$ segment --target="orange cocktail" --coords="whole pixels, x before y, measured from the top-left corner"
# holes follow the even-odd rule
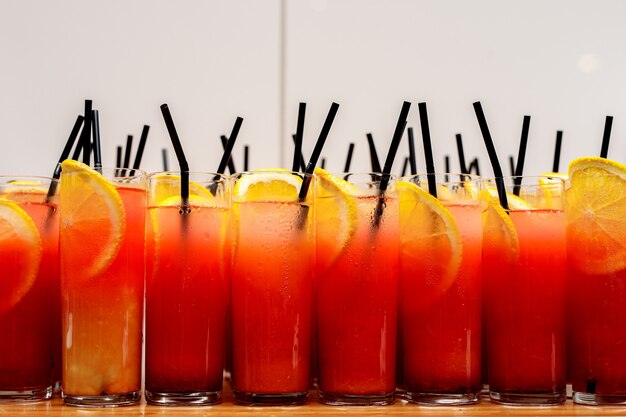
[[[478,178],[467,176],[452,182],[443,176],[432,174],[436,185],[437,197],[430,195],[427,174],[404,178],[396,184],[400,194],[401,249],[399,286],[402,375],[401,385],[405,398],[412,402],[431,405],[454,405],[471,404],[479,401],[481,386],[481,284],[482,216],[483,205],[478,198],[481,184]]]
[[[108,406],[132,404],[139,400],[141,387],[142,328],[144,293],[144,238],[146,203],[145,174],[135,171],[134,176],[116,177],[113,170],[104,169],[102,175],[83,164],[73,161],[65,161],[62,165],[60,208],[60,235],[63,351],[63,374],[62,387],[65,404],[89,406]]]
[[[52,394],[53,376],[53,357],[57,350],[56,344],[60,342],[59,328],[56,322],[59,318],[58,228],[59,224],[57,207],[58,193],[47,198],[47,192],[51,182],[58,182],[49,178],[27,177],[0,177],[0,257],[2,290],[0,294],[0,333],[2,337],[0,344],[0,400],[36,400],[50,398]]]
[[[229,204],[228,179],[224,176],[208,173],[191,173],[190,192],[187,206],[183,206],[180,194],[180,173],[161,172],[149,175],[149,199],[147,229],[146,336],[146,398],[149,403],[165,405],[193,405],[217,403],[221,401],[226,341],[226,314],[229,292],[230,247],[228,238],[229,226]]]
[[[399,230],[398,198],[392,184],[382,197],[378,188],[381,174],[350,174],[334,176],[321,169],[317,169],[318,183],[316,198],[317,269],[317,299],[316,308],[318,347],[318,381],[320,401],[327,404],[384,405],[392,402],[395,388],[397,297]]]
[[[301,404],[308,400],[312,322],[314,240],[313,220],[314,210],[311,197],[299,202],[298,195],[302,182],[300,175],[286,171],[260,171],[238,174],[233,177],[232,208],[233,269],[232,274],[232,380],[235,402],[239,404]]]
[[[495,402],[517,405],[555,405],[565,402],[566,366],[565,325],[566,265],[565,216],[562,201],[564,184],[562,179],[543,177],[518,177],[520,182],[518,195],[513,192],[516,187],[513,178],[504,179],[507,188],[508,212],[498,204],[498,195],[492,182],[487,182],[486,197],[490,202],[485,218],[485,232],[483,252],[484,270],[484,314],[487,348],[490,398]]]
[[[566,193],[568,272],[568,315],[569,325],[568,356],[574,402],[587,405],[626,405],[626,351],[624,347],[626,334],[626,166],[603,158],[586,157],[574,160],[569,167],[570,186]]]

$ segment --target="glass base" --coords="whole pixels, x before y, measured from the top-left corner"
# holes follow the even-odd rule
[[[579,392],[574,391],[572,396],[574,403],[584,405],[594,406],[597,405],[626,405],[626,395],[609,395],[595,394]]]
[[[141,395],[141,391],[137,391],[129,393],[92,396],[84,396],[62,393],[63,401],[65,405],[83,407],[92,407],[96,408],[128,406],[136,404],[140,401]]]
[[[307,403],[309,398],[309,392],[275,394],[253,393],[235,391],[233,393],[233,400],[234,404],[248,406],[266,406],[264,405],[273,406],[275,405],[280,406],[292,406],[303,405]]]
[[[398,400],[407,400],[406,395],[406,390],[403,388],[405,387],[397,387],[395,393],[395,398]]]
[[[319,402],[326,405],[347,406],[381,406],[393,404],[395,398],[394,396],[394,392],[383,394],[363,394],[361,395],[347,394],[327,393],[320,390],[318,393]]]
[[[520,406],[553,406],[562,404],[567,400],[566,391],[558,392],[531,392],[498,392],[490,391],[490,397],[492,401],[503,405]]]
[[[452,393],[431,393],[413,392],[407,391],[405,397],[409,402],[422,405],[433,406],[456,406],[477,404],[481,397],[480,392],[472,393],[462,393],[458,394]]]
[[[9,401],[37,401],[46,400],[51,398],[53,393],[53,388],[54,387],[50,386],[42,389],[24,390],[0,390],[0,402]]]
[[[145,397],[148,404],[167,406],[185,406],[208,405],[218,404],[222,402],[222,395],[221,391],[209,392],[155,392],[146,390]]]

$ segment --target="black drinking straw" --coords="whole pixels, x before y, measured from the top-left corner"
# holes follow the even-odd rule
[[[356,143],[350,142],[346,159],[343,172],[347,173],[350,172],[351,162],[352,160],[355,144]]]
[[[600,157],[607,158],[610,139],[612,127],[613,120],[613,116],[606,116],[604,129]]]
[[[458,156],[459,158],[460,170],[461,174],[465,174],[469,174],[468,168],[466,164],[462,139],[462,135],[458,133],[455,136],[456,140]],[[461,180],[463,181],[465,177],[461,175]]]
[[[244,166],[243,168],[244,172],[247,172],[249,168],[249,147],[250,146],[246,145],[244,147]]]
[[[120,174],[120,169],[122,166],[122,155],[123,151],[122,146],[117,146],[116,149],[116,176],[119,176]]]
[[[99,119],[99,115],[98,110],[92,110],[92,117],[93,139],[94,161],[94,168],[97,172],[102,173],[102,166],[101,147],[100,134]]]
[[[168,153],[166,148],[162,148],[162,158],[163,170],[165,171],[169,171],[169,164],[168,157]],[[121,149],[120,151],[120,160],[121,158]]]
[[[398,121],[395,128],[391,143],[387,155],[379,184],[379,197],[375,211],[373,223],[374,228],[377,228],[380,224],[385,202],[384,201],[384,194],[388,186],[391,177],[390,174],[397,152],[407,121],[407,119],[411,104],[410,102],[404,101],[401,110]]]
[[[298,146],[297,143],[298,139],[296,134],[292,134],[292,138],[295,146],[294,145],[294,155],[293,159],[292,168],[293,172],[304,172],[306,169],[306,163],[303,155],[301,151],[297,153],[300,156],[296,156],[296,150],[295,150]]]
[[[227,162],[227,164],[229,172],[231,175],[235,173],[237,171],[236,170],[232,156],[232,152]],[[228,143],[228,139],[225,135],[221,135],[220,138],[222,145],[224,151],[225,151]]]
[[[402,168],[401,172],[401,176],[404,177],[406,174],[409,164],[409,157],[405,157]]]
[[[448,181],[449,183],[450,164],[450,159],[449,155],[445,155],[444,158],[444,164],[445,170],[444,168],[445,174],[444,176],[446,184]]]
[[[92,115],[92,100],[85,100],[85,108],[84,112],[85,124],[85,129],[82,130],[81,139],[83,159],[83,163],[90,166],[91,142],[91,137]]]
[[[473,104],[474,109],[479,125],[488,153],[489,157],[494,173],[496,185],[500,203],[505,210],[509,209],[503,177],[501,168],[494,145],[480,101]],[[476,161],[476,166],[478,166],[477,159]]]
[[[410,174],[415,176],[417,173],[417,165],[415,147],[413,129],[411,126],[407,130],[409,148],[409,152]]]
[[[437,198],[437,193],[434,162],[429,126],[426,103],[422,102],[418,104],[420,121],[425,157],[427,176],[429,192],[433,197]]]
[[[325,169],[326,159],[322,157],[321,159],[320,166],[323,169]]]
[[[140,168],[140,166],[147,139],[150,127],[149,125],[144,125],[142,131],[136,155],[134,161],[133,166],[133,170],[136,170]]]
[[[509,159],[509,163],[510,173],[511,176],[515,176],[515,163],[514,158],[511,154],[508,159]]]
[[[160,107],[163,117],[165,123],[173,146],[179,163],[179,167],[181,175],[181,192],[182,208],[181,213],[188,213],[189,201],[189,166],[187,161],[178,135],[170,112],[167,104],[162,104]]]
[[[468,173],[471,174],[475,171],[476,175],[480,176],[480,172],[478,158],[474,158],[470,163],[468,167]]]
[[[370,154],[371,168],[373,173],[378,173],[382,172],[379,159],[377,153],[373,137],[371,133],[366,133],[369,149]]]
[[[61,174],[61,163],[67,159],[75,142],[81,128],[83,124],[84,118],[82,115],[78,115],[74,125],[68,138],[52,176],[53,179],[58,180]],[[51,181],[46,197],[45,202],[48,203],[51,197],[55,195],[58,185],[57,181]]]
[[[304,127],[306,108],[306,103],[300,102],[298,107],[297,126],[296,134],[293,136],[294,144],[295,144],[293,156],[292,167],[292,172],[305,171],[304,163],[304,159],[302,155],[302,147],[304,135]]]
[[[123,164],[122,165],[124,169],[120,172],[122,172],[121,176],[125,176],[127,175],[127,171],[126,171],[130,166],[130,160],[132,148],[133,136],[131,135],[127,135],[126,147],[125,147]]]
[[[217,170],[217,174],[224,174],[229,159],[230,159],[234,145],[238,136],[243,120],[241,117],[237,117],[235,123],[233,127],[220,162]],[[215,176],[214,181],[218,180],[220,176]]]
[[[553,161],[552,172],[559,172],[560,157],[561,151],[561,147],[563,131],[559,130],[557,132],[556,139],[554,155]]]
[[[305,170],[305,173],[299,194],[299,201],[304,202],[310,186],[312,175],[319,158],[337,112],[340,104],[333,102],[317,140],[315,146]],[[303,222],[306,217],[307,216],[303,216]]]
[[[525,115],[523,120],[523,124],[517,161],[515,168],[515,172],[513,194],[519,196],[521,185],[526,151],[529,132],[530,118],[532,117]]]

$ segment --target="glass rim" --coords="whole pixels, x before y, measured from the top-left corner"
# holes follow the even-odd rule
[[[266,169],[259,169],[244,171],[239,171],[229,175],[223,174],[229,178],[240,177],[246,175],[251,175],[267,173],[276,173],[291,174],[300,176],[305,175],[315,175],[313,174],[309,174],[305,172],[299,171],[292,171],[291,169],[275,168],[268,168]]]
[[[0,180],[3,179],[38,179],[45,180],[51,182],[58,182],[61,180],[60,179],[49,176],[39,175],[22,175],[0,174]],[[5,183],[8,184],[10,183]]]
[[[445,179],[445,176],[454,177],[457,179],[450,178],[446,181],[438,181],[439,184],[462,184],[468,180],[473,182],[476,181],[482,181],[484,177],[474,174],[465,174],[458,172],[452,172],[448,173],[442,172],[436,172],[431,174],[424,172],[419,172],[415,174],[405,175],[399,177],[399,180],[404,180],[418,177],[422,177],[426,178],[431,175],[438,179],[441,178]],[[465,177],[465,180],[462,180],[461,177]]]
[[[225,182],[232,176],[227,174],[220,174],[215,172],[203,171],[186,171],[191,176],[207,176],[206,182]],[[155,178],[160,175],[167,176],[175,175],[179,175],[184,171],[177,171],[170,170],[166,171],[152,171],[147,173],[146,177],[150,180]],[[219,178],[214,178],[217,176]]]

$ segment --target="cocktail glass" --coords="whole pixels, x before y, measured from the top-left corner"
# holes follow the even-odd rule
[[[64,161],[60,194],[60,234],[63,358],[62,394],[65,404],[98,407],[127,405],[139,402],[141,389],[142,329],[144,299],[145,227],[146,201],[145,174],[139,171],[123,172],[118,169],[101,168],[102,175],[83,164],[73,161]]]
[[[481,381],[481,272],[482,231],[481,216],[485,206],[478,198],[482,184],[477,177],[469,176],[431,174],[437,198],[429,193],[428,174],[403,177],[397,184],[400,195],[401,248],[400,253],[399,295],[402,349],[403,395],[410,402],[429,405],[461,405],[477,403],[480,399]]]
[[[385,405],[393,402],[395,386],[398,258],[399,240],[399,203],[392,176],[388,188],[382,196],[379,189],[381,174],[342,174],[334,176],[317,169],[318,182],[316,202],[317,270],[317,296],[316,309],[318,344],[318,385],[320,402],[333,405]]]
[[[566,193],[568,269],[568,356],[574,403],[587,405],[626,405],[626,351],[624,347],[626,334],[626,166],[603,158],[587,157],[574,160],[569,166],[569,177],[571,184]]]
[[[558,405],[566,401],[566,326],[565,322],[566,278],[566,264],[565,215],[562,202],[564,183],[561,178],[531,177],[504,178],[509,209],[505,211],[500,205],[494,180],[486,180],[484,193],[490,204],[486,213],[483,245],[484,301],[490,397],[492,401],[512,405]]]
[[[314,179],[305,177],[305,181],[313,181],[307,199],[300,202],[298,195],[302,182],[303,174],[277,170],[236,173],[232,178],[232,225],[233,259],[231,296],[232,312],[232,383],[235,403],[243,405],[293,405],[305,403],[308,399],[309,387],[312,322],[314,248],[313,206]]]
[[[188,207],[184,207],[181,202],[180,172],[160,172],[148,175],[149,199],[147,220],[146,311],[146,396],[148,403],[163,405],[199,405],[214,404],[221,401],[226,341],[226,314],[229,291],[230,250],[229,241],[229,183],[227,177],[211,173],[191,173]]]
[[[59,360],[60,326],[58,247],[59,226],[58,209],[58,192],[48,196],[48,189],[55,190],[58,185],[58,180],[41,177],[16,177],[0,176],[0,279],[2,286],[0,293],[0,333],[2,337],[0,344],[0,400],[42,400],[52,397],[53,379],[53,357]]]

